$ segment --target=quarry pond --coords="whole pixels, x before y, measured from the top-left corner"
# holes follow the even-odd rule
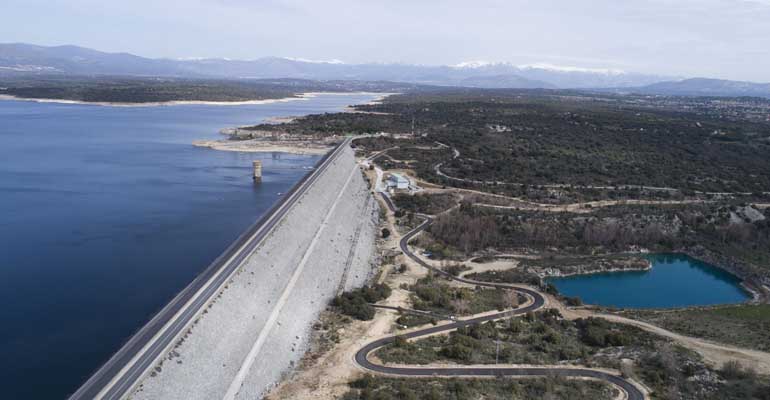
[[[348,105],[370,102],[375,94],[322,95],[299,101],[242,105],[185,105],[154,107],[108,107],[96,105],[0,101],[0,303],[0,355],[4,399],[61,399],[73,392],[134,333],[312,168],[320,156],[267,153],[224,152],[192,146],[192,141],[220,139],[220,128],[259,123],[267,118],[342,111]],[[252,160],[262,160],[263,181],[256,186],[252,181]]]
[[[614,272],[572,276],[548,279],[550,283],[554,284],[563,295],[574,297],[579,297],[587,304],[626,308],[662,308],[739,303],[748,299],[749,295],[740,285],[740,280],[724,270],[682,254],[653,254],[645,257],[652,262],[652,269],[645,271]]]

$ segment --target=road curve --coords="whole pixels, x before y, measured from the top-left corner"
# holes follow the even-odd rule
[[[68,399],[73,400],[100,399],[118,400],[125,397],[141,378],[169,348],[189,324],[251,253],[256,249],[283,217],[327,168],[330,164],[351,141],[348,137],[318,161],[314,171],[303,178],[215,260],[135,334]]]
[[[368,358],[371,353],[395,340],[396,335],[376,340],[367,344],[356,353],[354,358],[356,363],[363,368],[370,371],[384,374],[411,377],[442,376],[480,377],[499,376],[535,376],[539,377],[556,376],[571,378],[588,378],[602,380],[619,388],[627,394],[629,400],[645,400],[644,395],[637,387],[621,377],[600,371],[586,368],[538,367],[446,367],[442,368],[426,367],[395,367],[372,363]],[[404,254],[425,268],[456,281],[479,286],[512,289],[534,299],[529,305],[516,309],[427,328],[399,335],[405,339],[413,339],[438,333],[451,331],[462,327],[524,314],[542,308],[545,304],[545,299],[539,292],[529,289],[503,284],[477,281],[454,276],[430,265],[415,255],[408,247],[408,242],[432,223],[432,219],[426,216],[426,220],[403,237],[400,242],[400,248]]]

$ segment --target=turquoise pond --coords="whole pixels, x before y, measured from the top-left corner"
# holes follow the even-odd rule
[[[655,254],[646,256],[652,263],[653,269],[646,271],[614,272],[549,279],[550,283],[554,284],[562,294],[573,297],[578,296],[587,304],[628,308],[668,308],[703,305],[739,303],[748,299],[749,295],[740,285],[740,280],[733,275],[714,266],[680,254]]]

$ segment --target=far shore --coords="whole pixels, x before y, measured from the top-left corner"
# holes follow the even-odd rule
[[[193,105],[233,106],[269,104],[296,101],[303,101],[323,95],[371,95],[376,97],[370,101],[362,104],[375,104],[380,102],[385,98],[396,93],[364,92],[305,92],[290,97],[271,99],[235,101],[200,101],[194,100],[186,101],[182,100],[178,101],[134,103],[114,102],[92,102],[63,99],[35,98],[26,98],[9,95],[0,95],[0,101],[21,101],[41,103],[48,103],[82,105],[93,105],[109,107],[151,107]],[[197,147],[204,147],[222,151],[245,152],[278,152],[305,155],[324,155],[333,147],[310,143],[294,143],[246,140],[242,141],[216,140],[197,140],[192,143]],[[271,117],[262,122],[266,123],[288,123],[303,116],[290,116],[286,117]],[[354,107],[348,106],[341,112],[357,112]]]
[[[394,93],[360,92],[308,92],[306,93],[300,93],[295,96],[282,98],[255,100],[231,101],[210,101],[184,100],[161,102],[129,103],[125,102],[92,102],[76,100],[39,98],[30,98],[18,97],[11,95],[0,95],[0,100],[13,101],[24,101],[42,103],[73,104],[82,105],[93,105],[111,107],[150,107],[169,106],[192,105],[236,106],[268,104],[295,101],[302,101],[322,95],[375,95],[379,96],[370,103],[379,101]]]
[[[203,147],[221,151],[246,152],[258,153],[269,152],[277,152],[304,155],[324,155],[333,147],[329,146],[305,145],[299,143],[293,144],[282,142],[253,141],[249,140],[241,141],[215,140],[199,140],[193,142],[193,146],[199,147]]]
[[[209,148],[220,151],[247,152],[259,153],[264,152],[279,152],[303,155],[324,155],[334,147],[322,143],[310,141],[260,140],[261,139],[237,140],[219,139],[221,140],[195,140],[192,146]],[[377,97],[366,104],[376,104],[394,93],[352,92],[311,92],[301,94],[303,100],[321,95],[377,95]],[[283,124],[292,122],[305,115],[289,116],[268,117],[261,123],[274,124]],[[223,135],[229,135],[228,131],[240,129],[246,126],[231,128],[225,128],[220,131]],[[341,112],[357,112],[352,105],[344,108]]]

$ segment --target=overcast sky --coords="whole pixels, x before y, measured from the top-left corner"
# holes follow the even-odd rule
[[[454,64],[470,60],[505,61],[521,64],[546,63],[567,66],[603,68],[681,76],[701,76],[770,82],[770,0],[460,0],[130,0],[0,0],[0,42],[23,42],[46,45],[74,44],[106,51],[123,51],[150,57],[218,57],[247,59],[275,56],[315,59],[337,59],[347,62],[397,62],[431,64]]]

